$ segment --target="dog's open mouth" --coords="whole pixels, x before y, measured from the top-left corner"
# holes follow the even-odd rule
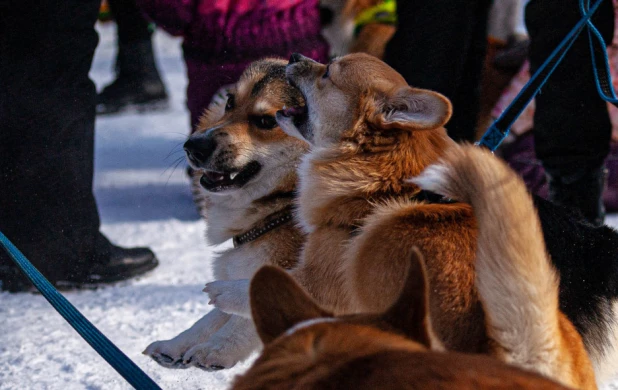
[[[239,171],[233,171],[223,172],[208,170],[204,170],[200,182],[202,187],[211,192],[219,192],[233,189],[237,189],[242,187],[258,174],[261,168],[261,164],[256,161],[252,161]]]

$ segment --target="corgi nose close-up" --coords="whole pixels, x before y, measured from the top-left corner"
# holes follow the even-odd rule
[[[191,163],[197,166],[201,166],[207,162],[214,152],[216,148],[216,141],[211,137],[202,135],[198,136],[193,136],[188,139],[185,143],[183,147],[187,156]]]

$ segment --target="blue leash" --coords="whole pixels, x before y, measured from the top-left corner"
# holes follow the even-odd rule
[[[161,388],[91,323],[61,294],[51,284],[25,257],[1,231],[0,233],[0,243],[34,285],[48,301],[82,337],[100,355],[129,383],[136,389],[156,389],[161,390]]]
[[[579,6],[582,18],[545,61],[511,103],[492,124],[477,144],[486,147],[492,151],[496,150],[508,134],[512,125],[529,103],[538,93],[583,30],[587,27],[588,31],[595,80],[598,91],[602,99],[614,104],[618,103],[618,99],[615,94],[612,86],[608,59],[603,38],[590,19],[603,0],[597,0],[590,8],[590,0],[580,0]]]

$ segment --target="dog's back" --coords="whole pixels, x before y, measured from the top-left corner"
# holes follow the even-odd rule
[[[477,247],[476,270],[476,284],[485,312],[488,335],[492,341],[492,351],[500,360],[533,370],[577,388],[596,388],[594,373],[582,341],[574,326],[559,309],[559,283],[557,274],[547,254],[540,222],[532,200],[522,180],[504,163],[485,150],[470,146],[453,148],[443,159],[441,163],[428,168],[415,182],[426,189],[470,203],[473,207],[479,228]]]

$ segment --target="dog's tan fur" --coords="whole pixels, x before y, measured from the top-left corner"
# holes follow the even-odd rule
[[[318,389],[331,388],[369,389],[380,388],[405,389],[442,389],[446,388],[469,389],[503,389],[510,388],[533,389],[565,389],[559,385],[536,374],[508,366],[489,357],[437,352],[442,347],[434,335],[428,310],[428,286],[420,253],[412,250],[412,261],[404,262],[403,272],[406,282],[398,299],[385,313],[374,315],[354,315],[335,317],[316,303],[283,271],[268,266],[258,271],[251,285],[251,305],[258,332],[266,346],[264,351],[247,373],[236,379],[233,386],[234,390],[289,388]]]
[[[501,360],[528,369],[537,371],[568,386],[583,389],[596,389],[593,368],[581,338],[573,325],[559,309],[559,279],[546,250],[541,225],[532,200],[522,179],[502,161],[483,149],[467,145],[463,147],[454,147],[444,156],[439,164],[433,165],[412,181],[421,187],[471,204],[479,225],[476,267],[476,284],[486,315],[487,332],[490,339],[490,352]]]
[[[414,184],[406,185],[406,179],[418,175],[429,165],[448,156],[447,149],[454,147],[442,127],[450,115],[450,102],[437,93],[409,88],[399,74],[377,59],[363,54],[352,54],[336,60],[327,67],[308,59],[297,61],[287,67],[288,79],[301,90],[306,98],[308,120],[298,125],[290,118],[277,115],[282,128],[291,135],[300,134],[314,143],[314,149],[305,157],[300,169],[299,217],[308,235],[299,267],[292,271],[297,280],[323,305],[337,313],[381,312],[396,299],[402,276],[402,262],[411,256],[412,247],[416,247],[427,256],[427,269],[431,287],[430,312],[438,335],[448,349],[465,352],[493,353],[505,360],[525,366],[533,366],[528,356],[504,355],[494,350],[492,331],[487,339],[484,315],[475,285],[475,267],[477,228],[472,208],[466,203],[434,204],[409,200],[420,189]],[[538,303],[544,311],[539,315],[557,327],[540,329],[534,334],[562,343],[554,352],[567,353],[563,363],[555,363],[557,354],[544,355],[544,349],[534,356],[553,368],[533,367],[568,384],[583,388],[595,388],[594,375],[589,372],[589,362],[578,335],[565,317],[559,315],[556,296],[555,301]],[[545,248],[530,248],[538,263],[549,267],[546,257],[538,258]],[[524,335],[511,341],[532,349]],[[547,287],[557,295],[557,284],[554,273],[548,271],[554,283]],[[537,279],[526,280],[527,274],[519,277],[537,287],[545,286]],[[491,307],[497,312],[506,301],[501,300]],[[531,234],[543,242],[539,228]],[[566,339],[574,344],[573,350],[566,348]]]
[[[284,105],[293,105],[302,103],[302,96],[286,82],[284,71],[287,61],[276,59],[264,59],[250,65],[230,93],[234,96],[233,107],[226,109],[225,104],[216,106],[205,113],[192,137],[202,137],[207,134],[216,140],[216,148],[211,157],[202,166],[193,166],[198,182],[204,170],[239,170],[251,161],[258,161],[262,166],[261,171],[239,190],[212,193],[198,186],[204,214],[208,218],[207,240],[210,245],[218,244],[247,231],[273,213],[292,206],[293,197],[289,194],[295,190],[297,180],[296,169],[301,157],[307,150],[307,144],[287,135],[277,126],[267,130],[256,127],[251,119],[266,115],[274,116]],[[194,365],[206,369],[227,368],[244,359],[261,345],[249,319],[233,316],[215,309],[190,328],[172,339],[153,343],[144,352],[162,365],[172,368]],[[292,222],[277,228],[255,240],[220,253],[213,261],[214,275],[217,281],[249,278],[263,265],[270,264],[290,269],[297,262],[304,235]]]
[[[308,101],[308,122],[303,131],[313,135],[314,148],[304,159],[300,169],[299,218],[303,227],[309,234],[303,250],[300,267],[291,272],[321,304],[338,313],[383,311],[396,298],[401,280],[400,262],[409,257],[413,245],[427,255],[429,279],[439,294],[432,294],[430,305],[438,334],[450,349],[471,352],[483,352],[486,347],[482,309],[475,293],[473,268],[476,236],[476,227],[471,208],[465,204],[439,205],[408,200],[420,189],[406,182],[407,178],[420,174],[425,167],[438,160],[452,143],[442,126],[450,117],[450,102],[437,93],[410,88],[399,74],[375,58],[361,54],[353,54],[337,60],[329,66],[330,78],[322,79],[326,66],[308,60],[288,68],[288,78],[301,89]],[[277,116],[284,130],[292,133],[295,129],[290,120]]]

